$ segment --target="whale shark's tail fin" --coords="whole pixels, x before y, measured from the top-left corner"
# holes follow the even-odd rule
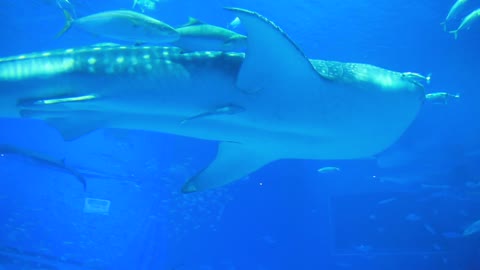
[[[457,30],[449,31],[449,33],[454,35],[454,39],[457,40],[458,36],[458,28]]]

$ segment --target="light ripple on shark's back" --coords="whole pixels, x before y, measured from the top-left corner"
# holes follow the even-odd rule
[[[165,65],[167,66],[173,62],[182,62],[183,64],[194,63],[205,63],[205,60],[212,59],[217,59],[222,55],[224,61],[226,57],[237,58],[237,63],[240,64],[239,59],[243,59],[243,53],[234,53],[214,51],[191,52],[183,53],[181,49],[176,47],[148,46],[127,46],[105,45],[97,46],[93,45],[79,48],[73,48],[14,56],[0,59],[0,81],[11,81],[58,75],[58,74],[79,71],[98,74],[117,74],[125,72],[132,74],[138,74],[150,72],[159,65]]]

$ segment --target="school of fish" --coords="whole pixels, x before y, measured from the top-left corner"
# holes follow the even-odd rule
[[[444,31],[447,31],[454,36],[456,40],[458,37],[458,33],[462,31],[468,30],[479,20],[480,16],[480,7],[474,10],[467,14],[465,11],[469,8],[468,4],[472,1],[466,0],[457,0],[450,9],[445,19],[441,24],[443,27]],[[458,25],[456,29],[448,31],[450,25],[454,25],[456,24]]]

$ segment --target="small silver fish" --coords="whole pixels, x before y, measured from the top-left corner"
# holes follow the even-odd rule
[[[441,233],[442,237],[449,239],[454,239],[461,238],[462,236],[462,234],[458,232],[450,231],[446,232],[443,232]],[[464,233],[463,236],[466,236]]]
[[[433,92],[435,93],[430,93],[425,95],[425,97],[426,101],[427,101],[434,104],[447,104],[449,100],[454,99],[459,99],[461,95],[457,94],[452,94],[445,92]]]
[[[415,222],[421,220],[421,217],[418,215],[414,213],[411,213],[409,214],[404,218],[408,221],[413,222]]]
[[[475,10],[466,16],[462,21],[460,25],[456,30],[450,31],[448,32],[452,34],[453,34],[455,39],[459,38],[458,37],[458,33],[460,30],[469,29],[470,29],[471,25],[480,18],[480,8]]]
[[[477,220],[471,224],[464,230],[463,235],[464,236],[468,236],[479,233],[480,231],[480,220]]]
[[[463,10],[465,6],[465,4],[470,0],[457,0],[453,6],[450,9],[446,18],[444,22],[441,23],[441,24],[446,32],[447,29],[447,23],[453,19],[456,19]]]
[[[392,198],[385,199],[378,202],[377,203],[378,205],[382,205],[390,203],[397,200],[397,198],[395,197],[390,197]]]
[[[420,187],[424,189],[428,189],[441,190],[447,190],[451,188],[451,186],[449,185],[439,185],[425,184],[421,184],[421,186]]]
[[[60,31],[57,37],[61,36],[66,32],[74,25],[90,33],[103,37],[134,43],[163,43],[172,42],[178,40],[180,36],[175,29],[167,24],[148,16],[136,12],[125,10],[117,10],[102,12],[91,15],[74,20],[68,11],[64,10],[66,21],[64,28]]]
[[[435,235],[436,233],[435,229],[431,226],[430,225],[425,223],[424,226],[425,230],[429,232],[430,234]]]
[[[340,168],[336,167],[323,167],[319,169],[316,171],[319,173],[325,174],[323,173],[331,173],[340,172]]]
[[[357,251],[364,253],[368,253],[373,250],[372,246],[363,244],[358,245],[354,246],[354,249]]]
[[[412,72],[404,72],[403,74],[402,72],[402,77],[403,77],[413,82],[424,81],[428,84],[430,83],[431,77],[431,73],[430,73],[426,76],[424,76],[418,73]]]

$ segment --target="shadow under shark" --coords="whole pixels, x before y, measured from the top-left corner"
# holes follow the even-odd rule
[[[182,192],[194,192],[220,186],[241,178],[275,160],[287,158],[300,159],[352,159],[372,156],[394,143],[414,120],[424,100],[423,86],[406,78],[400,73],[365,64],[314,60],[309,60],[295,44],[278,26],[257,13],[237,8],[227,8],[239,17],[248,33],[246,54],[207,51],[184,53],[179,48],[167,47],[92,46],[16,56],[0,59],[0,117],[24,117],[42,119],[59,130],[66,140],[71,140],[100,128],[119,128],[158,131],[220,142],[217,155],[210,165],[187,181],[182,188]]]

